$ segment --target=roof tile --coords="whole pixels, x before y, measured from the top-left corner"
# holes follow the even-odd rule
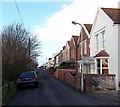
[[[114,22],[116,24],[120,24],[120,8],[101,8]]]
[[[90,33],[92,26],[92,24],[84,24],[84,25],[88,31]]]
[[[93,57],[109,57],[109,54],[104,50],[101,51],[97,54]]]

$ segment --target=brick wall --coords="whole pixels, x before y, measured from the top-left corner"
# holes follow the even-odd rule
[[[57,69],[56,72],[55,71],[53,75],[57,78],[64,81],[68,84],[76,88],[76,89],[80,89],[80,79],[79,75],[72,76],[70,73],[71,71],[71,69]]]
[[[108,75],[102,74],[84,74],[84,80],[85,88],[84,88],[86,92],[91,92],[97,90],[115,90],[116,89],[115,84],[115,74],[106,74]]]
[[[84,79],[84,91],[90,93],[88,92],[92,92],[98,90],[114,90],[116,89],[115,84],[115,74],[85,74],[83,75]],[[79,90],[81,90],[81,74],[78,74],[74,76],[71,75],[69,69],[57,69],[56,73],[55,71],[53,75],[57,78],[64,81],[68,84],[72,86],[73,87],[74,87]]]

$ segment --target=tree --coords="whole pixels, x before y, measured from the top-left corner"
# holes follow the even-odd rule
[[[0,35],[2,38],[2,58],[3,76],[3,80],[5,80],[10,81],[15,79],[19,73],[23,71],[28,70],[29,67],[27,66],[33,63],[35,63],[35,59],[41,54],[41,46],[39,41],[37,40],[36,35],[31,34],[29,31],[24,28],[22,24],[14,23],[10,25],[3,28],[2,33],[1,31]],[[33,69],[32,67],[31,69]]]

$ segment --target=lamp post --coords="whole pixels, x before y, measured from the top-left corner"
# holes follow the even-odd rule
[[[83,42],[83,36],[81,34],[81,63],[80,67],[81,75],[81,91],[83,91],[84,84],[83,81],[83,45],[82,40]],[[76,25],[80,25],[82,29],[83,26],[83,28],[85,27],[81,24],[74,21],[72,21],[72,24]]]

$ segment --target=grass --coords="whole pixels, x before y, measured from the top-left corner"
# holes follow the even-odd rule
[[[10,83],[10,87],[8,91],[8,86],[3,88],[2,91],[2,103],[5,104],[17,91],[16,83],[14,81],[11,85]]]

